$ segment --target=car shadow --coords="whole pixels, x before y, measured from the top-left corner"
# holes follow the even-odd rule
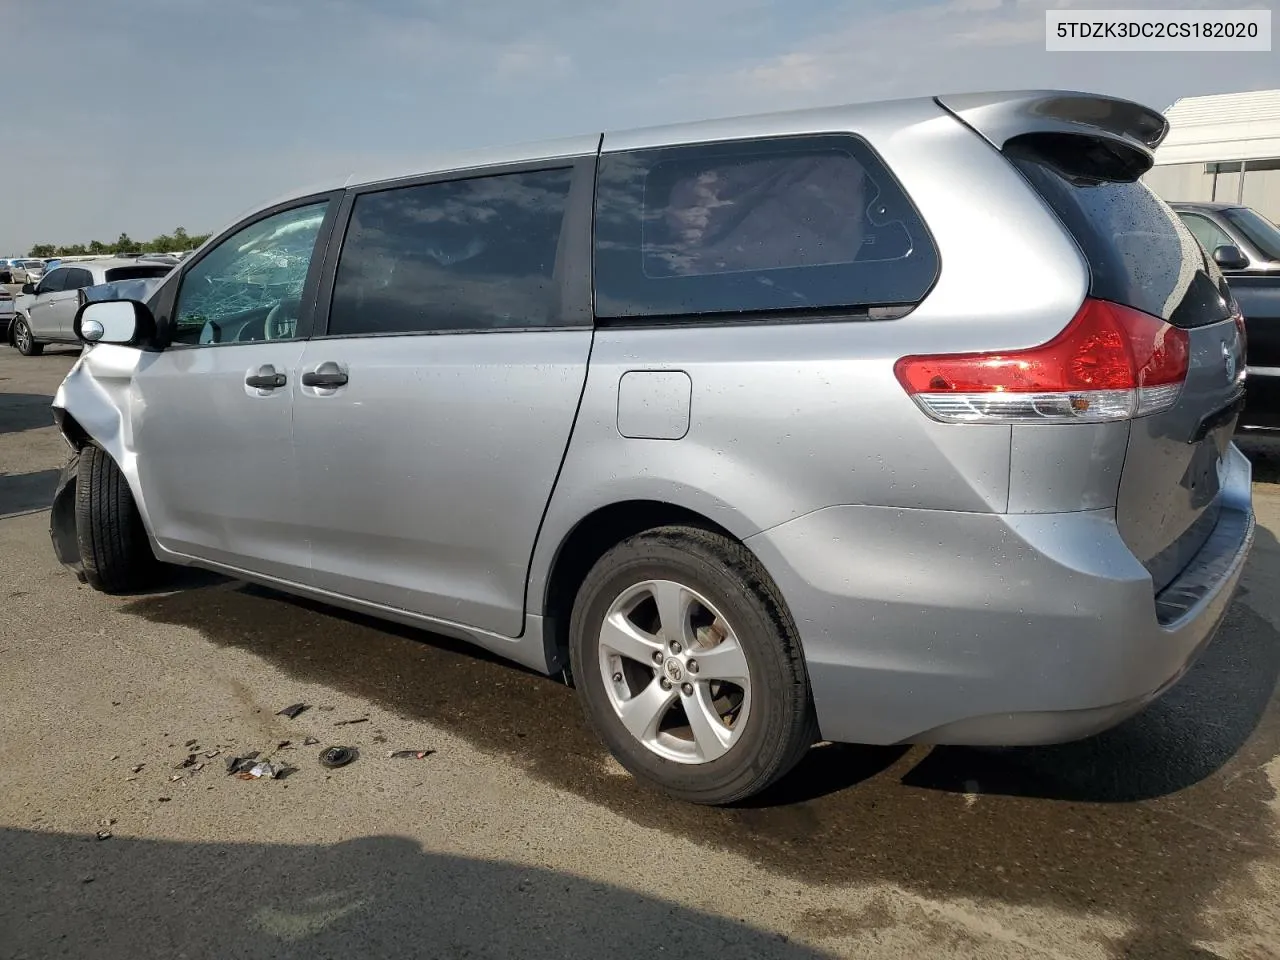
[[[0,474],[0,519],[16,516],[48,509],[51,503],[56,483],[61,472],[57,470],[47,470],[25,474]]]
[[[1244,601],[1233,604],[1218,637],[1178,685],[1132,720],[1099,737],[1073,744],[1025,750],[820,745],[775,789],[735,808],[705,808],[671,800],[624,774],[589,731],[571,688],[513,668],[463,643],[287,597],[274,591],[228,582],[133,599],[123,609],[153,622],[191,627],[216,644],[246,651],[303,681],[320,683],[406,716],[437,725],[540,779],[655,830],[738,853],[776,872],[812,883],[886,883],[928,896],[986,899],[1092,914],[1101,908],[1127,919],[1131,931],[1113,946],[1131,956],[1182,956],[1207,935],[1203,912],[1223,888],[1273,851],[1273,789],[1263,767],[1280,753],[1280,715],[1272,696],[1280,670],[1280,631]],[[1276,554],[1268,569],[1280,562],[1280,547],[1268,530],[1259,529],[1256,555]]]
[[[53,400],[51,395],[0,392],[0,434],[13,433],[53,426],[54,422],[51,405]]]
[[[105,958],[261,958],[309,960],[320,957],[511,957],[515,958],[686,957],[722,955],[800,960],[825,956],[778,935],[613,886],[546,869],[425,852],[416,842],[396,836],[373,836],[327,845],[197,842],[67,835],[0,829],[6,867],[0,878],[0,922],[6,956],[89,956]]]

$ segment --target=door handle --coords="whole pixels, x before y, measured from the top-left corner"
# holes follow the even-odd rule
[[[245,382],[247,386],[258,389],[271,390],[284,386],[287,382],[286,374],[277,372],[272,365],[263,365],[256,375],[252,374],[246,376]]]
[[[301,381],[304,386],[327,388],[334,388],[343,386],[348,383],[348,375],[339,369],[336,363],[326,362],[314,371],[304,373]]]

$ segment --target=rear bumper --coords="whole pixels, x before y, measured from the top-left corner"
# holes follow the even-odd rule
[[[1023,745],[1070,741],[1108,729],[1142,708],[1180,678],[1214,635],[1232,599],[1253,539],[1250,463],[1232,446],[1223,466],[1221,516],[1212,535],[1184,571],[1156,597],[1149,574],[1120,539],[1111,510],[1041,515],[992,515],[847,506],[824,509],[758,534],[747,541],[777,581],[801,633],[823,739],[846,742]]]

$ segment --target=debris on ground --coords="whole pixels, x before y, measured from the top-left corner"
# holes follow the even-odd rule
[[[202,769],[206,765],[202,762],[197,762],[192,769],[194,771],[198,771]]]
[[[435,752],[434,750],[400,750],[389,753],[389,758],[398,759],[423,759],[429,756]]]
[[[226,763],[227,774],[238,774],[250,768],[257,760],[259,756],[259,751],[252,751],[240,756],[229,757]]]
[[[97,831],[97,839],[101,841],[112,838],[112,832],[106,829]]]
[[[146,764],[140,763],[132,767],[132,773],[136,774],[141,772]]]
[[[187,756],[186,758],[174,765],[173,769],[178,770],[188,768],[194,766],[196,762],[197,754],[193,753]]]
[[[362,718],[349,719],[335,722],[334,725],[337,726],[351,725],[369,722],[369,717],[360,717]]]
[[[119,755],[112,755],[110,758],[111,762],[119,759]]]
[[[285,749],[290,748],[293,742],[289,740],[285,740],[279,742],[276,747],[277,751]]]
[[[284,716],[290,719],[294,719],[310,707],[310,705],[303,703],[297,703],[284,708],[277,713],[278,716]]]
[[[182,780],[183,778],[181,774],[174,774],[169,778],[171,782],[177,782]]]
[[[184,745],[185,747],[190,748],[198,745],[198,739],[192,739],[187,741]]]
[[[135,776],[125,777],[125,782],[136,782],[139,778]]]
[[[278,767],[267,761],[261,761],[256,763],[249,769],[238,774],[239,779],[256,779],[263,778],[276,779],[280,777],[284,771],[284,767]]]
[[[311,737],[309,736],[304,739],[303,744],[305,746],[309,746],[317,744],[320,742],[317,738]]]
[[[167,796],[162,796],[158,798],[158,802],[165,803],[170,802],[171,798]]]
[[[372,741],[379,744],[388,743],[388,738],[380,732],[377,732],[375,736],[372,737]]]
[[[115,818],[104,818],[99,821],[99,826],[105,828],[113,826],[117,822]]]
[[[356,759],[356,748],[341,746],[331,746],[322,751],[319,757],[319,761],[322,766],[332,769],[344,766]]]
[[[335,710],[335,707],[331,705],[321,705],[318,709],[325,712],[331,712]]]

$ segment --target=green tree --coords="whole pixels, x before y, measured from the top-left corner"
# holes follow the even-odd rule
[[[51,244],[34,244],[27,255],[32,258],[49,258],[55,256],[56,252],[56,247]]]
[[[183,226],[178,226],[173,232],[172,241],[174,245],[172,249],[176,252],[181,252],[193,248],[195,245]]]
[[[168,252],[174,249],[174,239],[167,234],[163,234],[148,242],[144,245],[147,252],[160,253]]]
[[[129,237],[127,233],[122,232],[111,249],[116,253],[126,253],[136,249],[136,243]]]
[[[72,244],[72,245],[61,247],[58,251],[60,255],[69,256],[82,256],[87,254],[87,250],[85,244]]]
[[[88,253],[92,255],[99,255],[111,252],[111,248],[106,244],[98,240],[92,240],[88,246]]]

